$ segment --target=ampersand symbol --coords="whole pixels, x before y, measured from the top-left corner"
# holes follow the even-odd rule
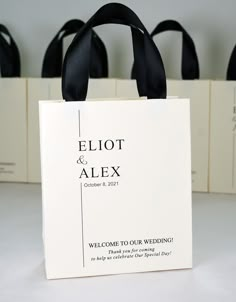
[[[81,155],[77,161],[77,164],[80,164],[87,165],[87,161],[85,160],[83,155]]]

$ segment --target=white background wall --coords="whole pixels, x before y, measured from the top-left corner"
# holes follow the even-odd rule
[[[167,19],[175,19],[182,23],[194,40],[199,57],[201,78],[225,78],[226,69],[230,54],[236,42],[236,0],[230,0],[135,0],[124,1],[120,0],[119,2],[127,5],[137,13],[150,32],[158,22]],[[44,52],[48,44],[60,27],[71,18],[79,18],[85,21],[101,6],[111,1],[93,0],[0,0],[0,22],[8,27],[15,39],[20,49],[22,61],[22,76],[39,76]],[[128,27],[116,25],[104,25],[96,29],[106,44],[109,56],[110,76],[115,77],[129,77],[133,58],[131,44],[131,36]],[[159,47],[165,63],[166,70],[168,77],[180,78],[181,44],[181,34],[168,33],[154,39]]]

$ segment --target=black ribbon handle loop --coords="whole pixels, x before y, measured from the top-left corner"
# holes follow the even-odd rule
[[[227,81],[235,81],[236,79],[236,44],[231,54],[227,69],[226,78]]]
[[[167,20],[158,24],[151,34],[152,38],[153,37],[158,34],[167,31],[175,31],[182,32],[182,64],[181,68],[182,78],[186,80],[199,79],[200,74],[199,69],[199,65],[198,58],[195,46],[193,41],[189,34],[187,32],[180,23],[174,20]]]
[[[99,25],[111,23],[116,24],[121,24],[130,26],[132,35],[134,56],[134,64],[137,75],[137,85],[140,96],[146,96],[149,98],[166,98],[166,78],[163,63],[159,52],[151,37],[137,15],[130,9],[124,5],[116,3],[111,3],[105,5],[98,10],[89,20],[77,34],[68,49],[64,60],[62,76],[62,90],[63,98],[67,101],[82,101],[86,99],[88,85],[92,32],[92,28]]]
[[[0,24],[0,56],[1,76],[4,77],[20,77],[21,69],[20,60],[20,56],[18,48],[13,38],[8,30],[4,25]],[[2,34],[6,34],[9,38],[9,44],[8,42],[4,37]]]
[[[84,22],[80,20],[76,19],[72,19],[65,23],[50,43],[45,53],[43,61],[42,72],[42,77],[45,78],[60,77],[62,72],[63,52],[63,39],[68,36],[76,33],[84,26]],[[105,46],[102,41],[97,34],[93,30],[92,37],[92,51],[91,56],[92,56],[90,68],[90,76],[93,78],[108,77],[108,63],[107,54]]]

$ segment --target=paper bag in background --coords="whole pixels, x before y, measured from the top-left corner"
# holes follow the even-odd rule
[[[191,191],[190,119],[189,100],[180,99],[166,100],[166,85],[164,68],[158,51],[153,41],[138,17],[124,5],[112,3],[104,6],[91,18],[83,29],[76,37],[69,48],[65,58],[63,72],[63,96],[66,102],[40,102],[40,128],[43,208],[43,231],[46,271],[48,279],[102,275],[171,269],[190,268],[192,264]],[[147,96],[150,100],[114,101],[85,101],[89,70],[91,28],[98,24],[118,22],[132,27],[135,63],[138,85],[141,96]],[[152,75],[152,80],[146,74]]]
[[[13,182],[27,182],[27,137],[26,114],[26,80],[20,78],[20,55],[16,44],[6,27],[0,24],[0,66],[2,78],[0,78],[0,181]],[[9,41],[5,39],[4,34],[8,37]]]
[[[210,81],[206,80],[167,80],[167,90],[170,95],[177,95],[181,98],[190,98],[191,122],[191,129],[192,163],[192,187],[193,191],[200,192],[208,192],[209,147],[209,109],[210,87]]]
[[[211,104],[210,127],[210,177],[209,186],[210,192],[227,193],[236,193],[236,67],[236,49],[234,48],[229,62],[227,74],[227,81],[211,81]]]
[[[63,39],[69,35],[76,33],[85,24],[80,20],[75,19],[67,22],[59,31],[48,46],[44,57],[42,71],[42,78],[29,78],[28,81],[28,182],[41,182],[40,163],[39,138],[39,133],[38,104],[39,100],[62,100],[61,89],[61,75],[63,56]],[[100,38],[93,31],[92,42],[92,52],[91,50],[92,60],[90,70],[91,77],[96,78],[106,78],[108,74],[108,67],[106,50],[104,45]],[[115,94],[115,80],[109,80],[110,85],[107,85],[106,79],[102,79],[96,80],[92,79],[88,88],[90,97],[113,97]]]

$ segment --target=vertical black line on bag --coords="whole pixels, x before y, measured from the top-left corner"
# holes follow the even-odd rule
[[[83,196],[82,187],[82,183],[80,183],[81,200],[81,218],[82,234],[82,255],[83,263],[83,267],[85,267],[84,254],[84,233],[83,218]]]
[[[83,267],[85,267],[84,252],[84,230],[83,213],[83,196],[82,183],[80,183],[80,189],[81,205],[81,229],[82,237],[81,235],[82,245],[82,257]],[[78,110],[78,123],[79,137],[81,137],[81,125],[80,110]]]
[[[78,124],[79,134],[79,138],[81,135],[81,131],[80,118],[80,110],[78,110]]]

